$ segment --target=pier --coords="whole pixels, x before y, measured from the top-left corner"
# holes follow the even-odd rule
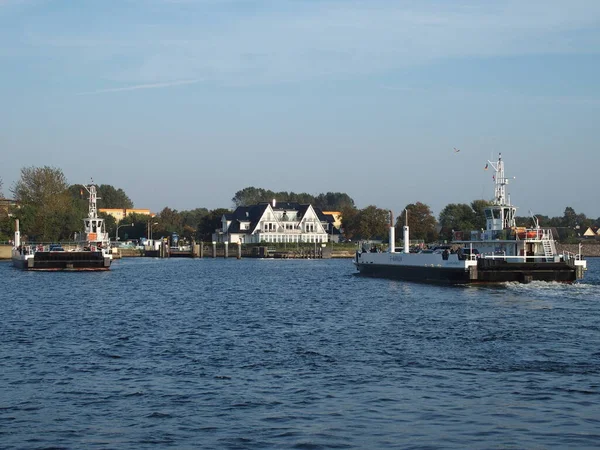
[[[333,250],[329,247],[323,248],[323,254],[315,256],[307,249],[283,250],[265,246],[242,246],[239,258],[268,258],[283,259],[354,258],[354,251],[344,250]],[[226,257],[225,246],[221,243],[214,246],[208,243],[197,244],[197,251],[193,252],[189,250],[171,252],[167,255],[163,253],[163,257],[204,258],[208,257],[221,258],[238,257],[238,245],[229,245]],[[133,257],[161,257],[160,252],[133,248],[119,248],[113,255],[114,259]],[[600,243],[590,242],[584,242],[582,246],[582,256],[587,257],[600,257]],[[0,244],[0,260],[11,260],[12,244]],[[557,249],[563,251],[578,252],[578,244],[557,244]],[[259,250],[262,248],[267,250]]]
[[[329,247],[303,247],[292,249],[279,249],[274,247],[264,246],[253,246],[213,242],[212,244],[202,243],[196,243],[185,249],[170,247],[163,245],[157,250],[149,248],[140,251],[141,255],[128,255],[122,252],[122,256],[140,256],[164,258],[202,258],[206,257],[217,258],[264,258],[287,259],[328,259],[336,256],[334,251]],[[351,258],[355,252],[342,252],[344,257]]]

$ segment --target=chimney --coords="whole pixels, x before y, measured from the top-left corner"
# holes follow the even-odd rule
[[[273,199],[272,203],[272,207],[275,208],[276,206],[276,199]]]

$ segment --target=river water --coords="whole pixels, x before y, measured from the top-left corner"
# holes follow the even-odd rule
[[[111,448],[296,449],[345,448],[598,448],[600,441],[600,259],[590,259],[585,281],[571,286],[551,283],[511,284],[489,287],[446,287],[358,277],[350,260],[127,259],[116,261],[109,273],[34,273],[17,271],[8,263],[0,263],[0,447],[4,449],[53,448]]]

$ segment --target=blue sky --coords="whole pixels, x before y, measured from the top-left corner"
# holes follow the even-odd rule
[[[593,218],[600,217],[598,170],[598,121],[600,110],[600,2],[596,0],[480,0],[367,0],[110,0],[86,1],[0,0],[0,173],[6,195],[23,167],[48,165],[61,168],[71,183],[97,182],[123,188],[138,207],[159,211],[166,206],[178,209],[230,207],[233,193],[248,186],[316,194],[331,191],[348,193],[361,208],[371,204],[397,211],[416,200],[429,204],[436,216],[446,204],[493,197],[492,173],[482,170],[487,160],[503,153],[508,175],[516,177],[509,190],[520,214],[562,215],[566,205]]]

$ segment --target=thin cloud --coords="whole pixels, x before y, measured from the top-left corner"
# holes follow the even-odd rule
[[[103,26],[104,15],[94,20],[95,26],[83,29],[61,26],[54,21],[27,22],[23,52],[35,47],[51,48],[60,69],[87,70],[106,80],[138,84],[144,88],[166,87],[157,82],[167,79],[184,80],[200,78],[230,85],[248,85],[395,73],[408,67],[417,67],[440,61],[465,58],[486,58],[537,55],[595,54],[600,45],[600,35],[597,24],[600,19],[600,2],[596,0],[571,0],[567,9],[563,0],[500,0],[496,3],[477,0],[457,0],[453,2],[390,0],[281,0],[277,2],[262,0],[128,0],[128,4],[139,13],[134,20],[127,14],[110,16],[111,27]],[[133,86],[129,88],[107,89],[92,93],[103,93],[139,89]],[[84,23],[94,13],[85,9],[79,12]],[[250,8],[234,7],[247,2],[257,6]],[[174,8],[175,2],[186,3],[185,9]],[[113,61],[128,61],[114,65]],[[144,7],[150,1],[152,8]]]
[[[168,82],[148,84],[143,84],[124,87],[118,88],[112,88],[80,93],[77,95],[92,95],[97,94],[117,92],[130,91],[144,89],[154,89],[170,87],[184,85],[193,84],[197,83],[201,81],[199,78],[195,80],[183,80]]]

